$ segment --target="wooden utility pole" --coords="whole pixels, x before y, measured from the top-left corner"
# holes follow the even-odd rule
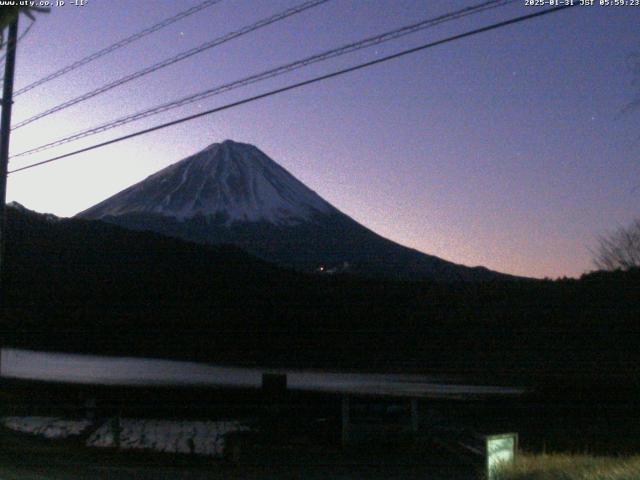
[[[8,41],[6,45],[7,51],[6,55],[0,126],[0,301],[3,301],[5,293],[5,284],[4,280],[5,266],[4,256],[5,252],[6,234],[6,196],[8,165],[9,146],[11,126],[11,115],[13,100],[13,90],[17,44],[18,23],[19,15],[16,15],[15,20],[10,24]]]

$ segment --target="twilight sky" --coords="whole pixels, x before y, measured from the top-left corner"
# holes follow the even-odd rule
[[[640,110],[627,114],[622,111],[640,92],[633,84],[632,54],[640,52],[640,7],[593,7],[575,8],[438,47],[344,76],[31,170],[9,175],[8,198],[35,210],[69,217],[159,170],[215,142],[229,138],[257,146],[336,207],[383,236],[450,261],[535,277],[577,276],[592,268],[590,251],[599,233],[626,224],[640,214]],[[17,153],[102,122],[372,35],[477,3],[467,0],[331,0],[330,2],[237,39],[17,130],[12,133],[11,152]],[[226,0],[14,100],[14,123],[127,74],[294,5],[303,0]],[[16,90],[80,58],[200,2],[196,0],[90,0],[82,8],[69,1],[41,17],[18,47]],[[10,169],[333,70],[535,10],[522,2],[453,22],[178,109],[36,155],[13,159]],[[29,24],[23,17],[21,31]]]

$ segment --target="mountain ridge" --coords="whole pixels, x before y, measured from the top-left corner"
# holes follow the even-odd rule
[[[303,271],[332,272],[344,271],[364,276],[416,280],[466,281],[505,280],[521,278],[493,271],[481,266],[471,267],[457,264],[398,244],[373,232],[324,200],[256,147],[252,145],[227,140],[211,145],[199,152],[161,170],[77,215],[81,218],[102,220],[135,230],[147,230],[202,243],[223,243],[234,244],[262,259],[290,268]]]
[[[154,213],[181,219],[188,219],[198,215],[215,216],[224,213],[228,215],[227,223],[238,221],[266,221],[277,224],[291,224],[307,220],[315,213],[330,213],[337,210],[283,168],[252,145],[225,140],[221,143],[214,143],[199,152],[171,165],[77,215],[86,218],[123,215],[129,213]]]

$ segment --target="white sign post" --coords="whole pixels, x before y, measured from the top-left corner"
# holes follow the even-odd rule
[[[486,459],[486,466],[487,480],[495,480],[496,476],[496,469],[503,465],[512,464],[515,462],[517,448],[518,448],[518,433],[506,433],[508,434],[491,435],[485,437]]]

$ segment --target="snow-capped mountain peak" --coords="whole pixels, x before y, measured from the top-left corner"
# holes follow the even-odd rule
[[[312,219],[315,214],[332,213],[337,210],[253,145],[226,140],[221,143],[215,143],[199,152],[168,167],[80,214],[87,219],[138,213],[156,214],[181,220],[203,215],[223,218],[226,223],[264,221],[280,225],[294,224]]]
[[[501,278],[506,276],[481,268],[468,268],[402,246],[380,236],[333,207],[254,146],[227,140],[210,146],[199,152],[164,169],[78,215],[86,219],[101,219],[134,230],[151,231],[195,242],[213,244],[233,244],[263,259],[285,267],[308,272],[360,274],[373,277],[459,281]]]

